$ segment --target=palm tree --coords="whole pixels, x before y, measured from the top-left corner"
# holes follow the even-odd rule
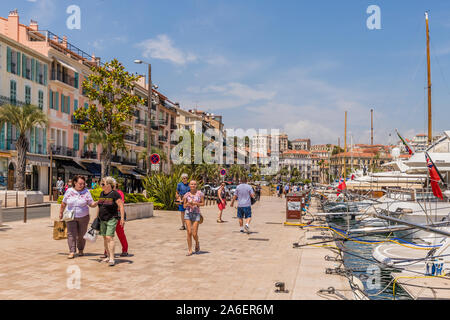
[[[105,131],[97,130],[91,130],[89,133],[85,143],[89,145],[90,144],[100,145],[102,150],[101,157],[102,166],[101,167],[101,176],[104,177],[110,175],[111,161],[111,157],[109,157],[109,163],[107,160],[106,153],[109,147],[109,143],[107,139],[107,134]],[[123,141],[115,148],[111,149],[111,154],[119,150],[126,150],[126,147]]]
[[[47,127],[48,121],[46,114],[41,109],[36,106],[27,104],[22,106],[6,105],[0,106],[0,124],[10,123],[11,125],[15,126],[19,133],[19,136],[16,143],[17,157],[17,188],[22,191],[25,190],[26,155],[28,150],[29,144],[27,134],[34,126],[42,126]]]

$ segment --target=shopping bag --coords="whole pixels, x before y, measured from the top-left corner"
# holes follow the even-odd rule
[[[93,222],[91,225],[91,228],[95,230],[100,231],[100,219],[97,217]]]
[[[66,222],[62,221],[54,221],[53,234],[53,238],[54,240],[58,240],[67,239],[67,229]]]
[[[97,231],[91,228],[86,233],[83,238],[88,241],[94,243],[96,241],[97,237]]]

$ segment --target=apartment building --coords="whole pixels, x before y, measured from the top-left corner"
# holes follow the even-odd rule
[[[91,73],[91,66],[101,65],[101,60],[93,54],[88,54],[69,42],[65,35],[61,38],[48,30],[40,30],[37,22],[33,21],[28,26],[20,23],[18,11],[12,11],[7,18],[0,18],[0,42],[1,101],[6,102],[25,103],[30,102],[39,106],[47,113],[49,120],[49,129],[37,128],[31,131],[30,140],[29,166],[32,174],[27,187],[48,194],[49,168],[50,164],[48,152],[51,152],[53,160],[53,186],[60,175],[67,182],[74,174],[82,174],[88,177],[88,182],[92,179],[101,177],[101,146],[86,144],[87,135],[80,130],[81,122],[72,115],[79,107],[87,107],[90,102],[83,92],[82,83]],[[124,139],[128,150],[115,152],[112,160],[113,174],[123,178],[126,190],[135,190],[139,185],[146,168],[146,161],[139,155],[146,150],[147,140],[168,155],[172,146],[169,139],[171,131],[176,129],[176,120],[177,114],[175,106],[161,93],[153,90],[151,117],[149,120],[147,102],[143,105],[138,105],[133,119],[125,123],[129,126],[129,132]],[[12,189],[15,168],[14,159],[14,144],[16,133],[12,126],[5,125],[0,135],[0,186],[4,180],[10,181],[8,187]],[[147,101],[147,87],[137,83],[135,92]],[[164,171],[170,170],[170,160],[167,156],[167,161],[161,165]],[[151,140],[148,138],[147,121],[151,121]]]
[[[291,173],[294,168],[296,168],[299,170],[302,179],[308,179],[314,182],[318,181],[313,181],[313,173],[312,175],[313,167],[313,161],[310,152],[303,150],[286,150],[281,154],[280,159],[280,168],[287,168]],[[314,175],[315,179],[318,178],[318,174]]]
[[[291,141],[292,150],[304,150],[309,151],[311,146],[311,140],[309,139],[298,139]]]

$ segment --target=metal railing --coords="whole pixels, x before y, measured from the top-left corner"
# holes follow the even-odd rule
[[[98,156],[97,152],[89,151],[85,151],[81,154],[81,158],[86,159],[97,159],[97,154]]]
[[[53,155],[57,155],[71,157],[77,157],[78,153],[78,150],[75,150],[75,149],[63,146],[54,146],[54,145],[50,148],[52,148],[52,151]]]
[[[137,137],[135,135],[125,134],[124,136],[124,140],[128,141],[135,142],[137,141]]]
[[[137,118],[136,120],[135,118],[135,124],[146,125],[147,125],[147,121],[145,119],[141,119]]]
[[[54,81],[56,80],[64,83],[69,85],[73,87],[75,87],[75,78],[71,76],[66,73],[58,72],[56,70],[52,70],[51,73],[51,78],[50,80]]]

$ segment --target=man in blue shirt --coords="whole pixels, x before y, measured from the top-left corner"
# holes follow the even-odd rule
[[[186,230],[184,216],[185,209],[183,205],[183,198],[186,193],[190,191],[190,189],[188,181],[188,175],[184,173],[181,176],[182,182],[178,183],[176,193],[176,197],[178,205],[178,209],[180,212],[181,219],[182,225],[180,229],[181,230]]]
[[[237,187],[233,198],[231,204],[232,208],[236,199],[238,200],[238,208],[237,215],[239,219],[240,228],[240,232],[244,233],[243,221],[244,217],[246,220],[245,229],[249,234],[250,230],[249,225],[252,216],[251,205],[251,198],[255,198],[255,194],[252,187],[247,184],[247,179],[243,178],[240,183]]]

